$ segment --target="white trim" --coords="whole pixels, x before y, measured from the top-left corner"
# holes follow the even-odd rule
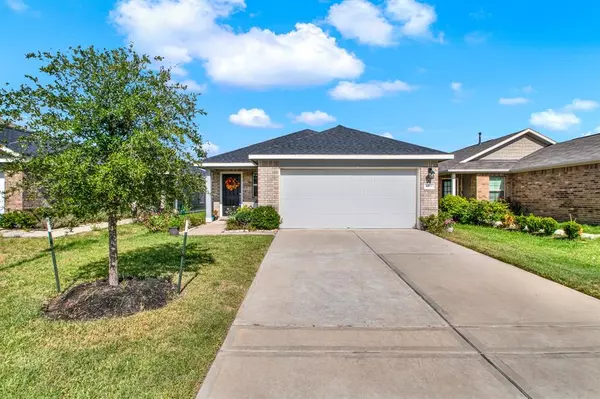
[[[205,220],[207,224],[213,221],[213,212],[212,189],[212,174],[209,170],[205,177],[206,188],[205,199]]]
[[[451,175],[451,194],[454,196],[458,195],[457,194],[457,180],[456,175],[457,174],[453,173]]]
[[[0,163],[6,163],[10,162],[10,160],[6,158],[0,158]]]
[[[282,154],[274,154],[270,155],[266,154],[255,154],[253,155],[249,155],[249,159],[254,160],[271,160],[304,159],[308,160],[319,159],[331,159],[354,160],[362,159],[383,160],[449,160],[454,159],[454,154],[442,154],[420,155],[321,155],[299,154],[292,154],[288,155]]]
[[[207,163],[203,163],[194,165],[200,167],[213,168],[253,168],[257,167],[257,165],[251,162],[231,163],[224,163],[211,162]]]
[[[357,166],[353,167],[333,166],[312,166],[308,167],[296,166],[291,167],[289,166],[287,167],[281,167],[278,169],[295,170],[293,169],[300,170],[321,170],[325,169],[330,170],[337,170],[335,169],[344,170],[363,170],[367,169],[374,170],[413,170],[416,168],[427,167],[423,166],[415,167],[416,166],[408,167],[369,167]]]
[[[416,185],[417,183],[416,192],[416,215],[415,228],[417,229],[421,229],[420,218],[422,216],[421,197],[421,167],[417,167],[415,168],[416,178]]]
[[[528,128],[509,138],[486,149],[470,157],[459,162],[461,163],[465,163],[470,161],[492,151],[521,137],[527,134],[531,134],[548,143],[553,145],[557,143],[553,140],[529,128]]]
[[[5,152],[9,154],[11,154],[15,156],[19,156],[21,155],[17,152],[5,146],[0,144],[0,151]]]
[[[0,214],[4,214],[5,212],[6,199],[5,197],[6,181],[5,176],[6,178],[4,171],[0,171]]]
[[[510,172],[510,169],[450,169],[446,172],[455,173],[506,173]]]
[[[223,188],[222,183],[223,185],[223,174],[236,174],[240,175],[240,192],[241,196],[240,201],[240,206],[244,205],[243,204],[243,197],[244,193],[243,188],[243,172],[237,171],[221,171],[219,177],[219,195],[220,211],[219,213],[220,217],[223,217],[223,199],[222,201]]]

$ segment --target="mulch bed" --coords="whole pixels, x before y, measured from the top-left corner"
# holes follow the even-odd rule
[[[44,307],[43,311],[46,317],[57,320],[89,320],[127,316],[143,311],[160,308],[164,306],[177,295],[177,288],[171,281],[164,279],[150,278],[146,279],[125,279],[116,287],[109,286],[108,281],[103,280],[77,285],[58,297],[53,299]]]

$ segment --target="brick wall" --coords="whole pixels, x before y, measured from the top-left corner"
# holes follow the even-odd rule
[[[253,195],[253,174],[257,169],[211,169],[211,195],[213,203],[213,210],[220,212],[221,181],[221,172],[226,173],[235,173],[242,172],[242,190],[243,188],[242,198],[243,204],[252,207],[257,200]]]
[[[489,175],[485,175],[479,174],[477,175],[476,176],[476,198],[479,200],[489,200]]]
[[[421,167],[420,170],[420,200],[421,216],[427,216],[438,213],[439,180],[436,176],[432,182],[437,186],[433,189],[424,190],[425,183],[427,182],[426,178],[428,174],[428,167]],[[434,171],[438,177],[438,168],[434,167]]]
[[[279,211],[279,190],[280,168],[278,161],[261,160],[258,164],[258,182],[259,186],[258,195],[258,204],[261,206],[266,205],[270,205]]]
[[[23,180],[23,173],[18,173],[11,175],[7,173],[5,175],[5,209],[8,211],[23,210],[24,200],[23,192],[16,188]]]
[[[600,164],[596,164],[514,174],[510,176],[511,186],[511,200],[520,202],[527,212],[531,212],[539,216],[550,216],[560,221],[569,220],[571,214],[579,223],[600,224]]]

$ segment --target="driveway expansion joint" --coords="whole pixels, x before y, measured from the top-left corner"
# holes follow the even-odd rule
[[[378,253],[355,231],[353,231],[356,236],[386,265],[424,301],[452,328],[454,332],[460,336],[465,341],[491,366],[522,394],[529,399],[533,399],[531,395],[512,377],[510,376],[501,368],[463,333],[454,325],[445,312],[441,311],[439,306],[430,298],[426,295],[409,279],[401,271],[396,268],[383,256]]]

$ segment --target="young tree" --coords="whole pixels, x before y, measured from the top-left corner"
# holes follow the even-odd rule
[[[76,47],[64,52],[27,54],[27,58],[41,62],[40,77],[26,76],[28,83],[16,88],[7,87],[0,90],[0,121],[7,123],[25,122],[32,134],[24,139],[23,147],[35,150],[14,159],[6,168],[9,173],[24,172],[27,177],[23,182],[27,191],[38,190],[58,213],[82,216],[105,212],[108,217],[109,249],[109,285],[118,286],[117,221],[122,214],[131,212],[133,206],[139,210],[149,209],[167,201],[185,197],[185,193],[202,191],[204,179],[191,168],[203,157],[202,144],[195,121],[196,116],[206,114],[196,106],[197,95],[186,91],[186,87],[172,81],[169,69],[156,66],[163,58],[137,54],[131,46],[109,50]]]

